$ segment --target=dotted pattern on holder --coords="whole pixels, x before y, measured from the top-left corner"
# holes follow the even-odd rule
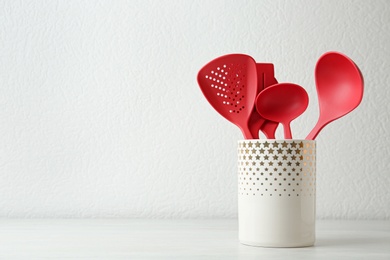
[[[273,196],[280,197],[285,196],[289,197],[306,196],[315,196],[315,155],[315,142],[311,141],[273,140],[246,140],[238,142],[238,171],[239,195],[252,196]]]

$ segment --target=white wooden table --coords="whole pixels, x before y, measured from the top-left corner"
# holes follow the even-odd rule
[[[133,220],[113,219],[108,220],[90,219],[78,220],[70,219],[24,220],[0,219],[0,259],[36,259],[49,258],[62,259],[66,258],[89,259],[301,259],[368,259],[390,259],[390,221],[317,221],[317,241],[315,247],[303,248],[266,248],[245,246],[239,243],[237,231],[237,220]]]

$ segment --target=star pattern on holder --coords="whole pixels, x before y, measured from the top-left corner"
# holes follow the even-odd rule
[[[308,197],[314,197],[315,191],[315,142],[306,140],[298,141],[285,140],[281,141],[273,140],[245,140],[239,141],[238,148],[238,170],[239,196],[291,196],[297,197],[301,196]]]

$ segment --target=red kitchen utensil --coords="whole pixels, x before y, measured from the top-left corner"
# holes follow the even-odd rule
[[[327,52],[321,56],[317,62],[315,70],[315,76],[316,86],[320,110],[320,115],[317,123],[313,129],[306,138],[308,140],[314,140],[320,131],[329,123],[347,114],[356,108],[361,102],[363,95],[364,84],[362,75],[356,64],[349,58],[343,54],[336,52]]]
[[[284,129],[284,135],[286,139],[292,139],[291,131],[290,126],[291,121],[295,119],[305,111],[308,105],[308,96],[305,90],[300,86],[295,84],[289,83],[281,83],[271,86],[264,90],[257,96],[256,101],[256,106],[257,110],[261,116],[267,119],[272,121],[279,122],[283,125]]]
[[[249,127],[251,132],[254,139],[259,139],[259,129],[263,132],[268,139],[275,139],[275,132],[278,126],[278,123],[267,120],[260,116],[255,106],[249,120]],[[258,81],[258,85],[257,94],[258,94],[265,88],[278,83],[274,76],[274,65],[269,63],[256,63],[257,77]]]
[[[242,54],[230,54],[215,59],[204,66],[199,72],[197,77],[198,83],[204,95],[213,108],[229,121],[237,125],[241,130],[245,139],[254,139],[248,125],[251,114],[253,110],[255,100],[257,93],[257,83],[256,64],[252,57]]]
[[[260,128],[267,138],[268,139],[275,139],[275,133],[279,123],[268,120],[266,120],[264,124]],[[278,83],[275,77],[274,76],[274,67],[272,63],[272,66],[268,66],[264,67],[264,89],[268,87]],[[257,66],[257,69],[260,70],[259,66]]]

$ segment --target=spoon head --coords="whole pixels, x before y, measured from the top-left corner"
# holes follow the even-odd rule
[[[269,120],[276,121],[274,122],[288,123],[303,113],[307,108],[309,99],[307,94],[305,90],[300,86],[295,84],[289,83],[279,83],[281,84],[276,84],[265,89],[257,96],[256,103],[256,107],[260,115]]]
[[[253,108],[257,92],[257,79],[256,64],[253,58],[247,55],[241,54],[229,54],[215,59],[204,66],[199,72],[197,77],[198,83],[204,95],[211,105],[224,117],[231,122],[241,127],[247,127],[248,121]]]
[[[363,94],[363,78],[358,68],[353,61],[343,54],[335,52],[328,52],[321,56],[316,65],[315,73],[317,90],[320,109],[320,120],[322,120],[324,124],[341,117],[355,109],[361,102]]]

